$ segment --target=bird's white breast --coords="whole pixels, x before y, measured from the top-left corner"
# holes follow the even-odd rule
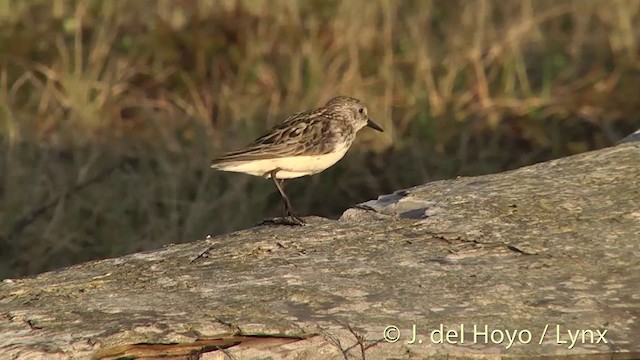
[[[277,174],[277,178],[284,179],[296,178],[321,172],[333,165],[343,157],[349,148],[350,144],[346,144],[337,148],[331,153],[320,155],[308,155],[256,160],[250,161],[240,161],[218,165],[217,168],[224,171],[244,173],[261,177],[275,169],[280,169]]]

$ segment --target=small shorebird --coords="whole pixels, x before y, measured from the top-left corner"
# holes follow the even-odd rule
[[[223,171],[244,173],[273,180],[284,201],[284,217],[264,221],[260,224],[269,223],[273,224],[302,225],[305,221],[294,214],[291,203],[284,191],[284,180],[318,173],[333,165],[343,157],[352,144],[358,131],[366,126],[382,132],[382,128],[368,118],[367,109],[361,101],[352,97],[340,96],[332,99],[323,107],[295,114],[289,117],[282,123],[274,127],[243,149],[225,154],[211,162],[211,167]]]

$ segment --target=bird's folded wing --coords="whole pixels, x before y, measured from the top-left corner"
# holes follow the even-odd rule
[[[283,123],[268,132],[243,149],[227,153],[216,159],[211,162],[212,166],[218,165],[230,162],[249,161],[307,155],[319,155],[331,152],[333,144],[327,142],[326,136],[323,140],[322,133],[325,129],[322,122],[315,118],[310,119],[300,119]]]
[[[211,166],[232,162],[243,162],[284,157],[287,155],[283,155],[289,150],[282,144],[276,144],[267,146],[255,145],[236,151],[227,153],[211,161]]]

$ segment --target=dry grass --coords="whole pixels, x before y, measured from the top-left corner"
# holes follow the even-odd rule
[[[363,131],[358,145],[336,166],[319,175],[290,182],[289,193],[300,213],[335,216],[349,206],[386,192],[439,178],[493,172],[609,145],[638,126],[640,110],[636,86],[640,81],[640,2],[635,0],[409,1],[280,1],[236,0],[128,1],[0,0],[0,277],[29,274],[90,259],[109,257],[241,228],[280,211],[279,198],[269,182],[243,175],[218,173],[206,168],[211,155],[243,145],[288,114],[318,105],[337,94],[353,95],[366,101],[375,120],[388,130],[383,134]]]

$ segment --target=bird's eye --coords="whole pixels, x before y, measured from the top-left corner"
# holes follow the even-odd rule
[[[363,114],[364,112],[364,108],[359,108],[359,113]]]

